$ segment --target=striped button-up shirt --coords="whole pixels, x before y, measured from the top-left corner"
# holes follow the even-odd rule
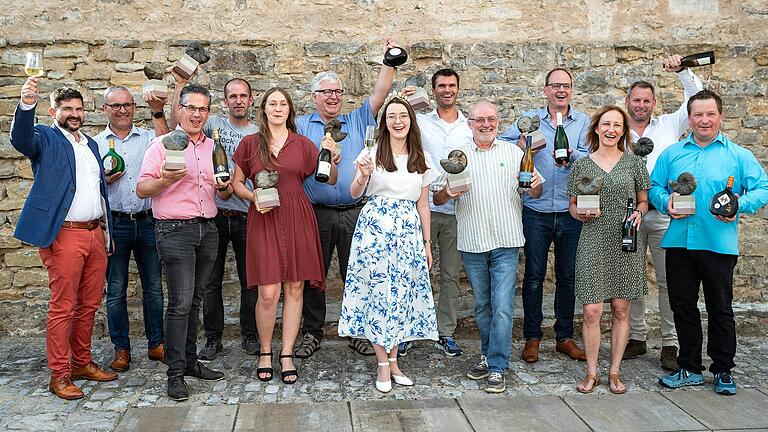
[[[94,137],[99,147],[99,151],[102,158],[109,151],[108,140],[115,139],[115,151],[123,158],[125,165],[125,174],[118,180],[107,186],[111,210],[126,213],[138,213],[151,209],[151,198],[142,199],[137,196],[136,189],[143,160],[147,149],[155,136],[155,132],[134,126],[123,141],[114,134],[108,125],[103,131]]]
[[[456,199],[455,206],[457,221],[457,249],[462,252],[481,253],[500,248],[522,247],[525,242],[522,226],[522,207],[521,196],[518,190],[518,178],[523,151],[515,144],[507,141],[496,140],[488,150],[480,150],[471,138],[463,141],[449,140],[448,145],[450,149],[460,149],[467,155],[471,184],[470,190]]]

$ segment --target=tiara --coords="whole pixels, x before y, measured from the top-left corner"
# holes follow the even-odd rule
[[[391,91],[388,95],[384,102],[385,103],[381,106],[385,106],[395,99],[399,103],[412,107],[406,96],[402,95],[402,91]]]

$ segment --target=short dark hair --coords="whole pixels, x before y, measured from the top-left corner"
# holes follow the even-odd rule
[[[197,84],[189,84],[184,87],[180,93],[180,104],[184,104],[186,95],[191,94],[199,94],[207,97],[208,101],[207,105],[210,109],[210,101],[211,97],[210,93],[207,88]]]
[[[572,75],[567,69],[559,67],[556,67],[551,70],[546,74],[545,79],[545,86],[549,84],[549,79],[552,74],[557,71],[561,71],[565,73],[570,77],[571,83],[573,83],[573,79]]]
[[[247,87],[249,95],[252,94],[252,89],[250,83],[246,80],[242,78],[233,78],[229,80],[225,83],[224,90],[224,94],[225,98],[228,97],[227,91],[227,87],[228,87],[230,83],[237,82],[243,82]]]
[[[448,77],[453,76],[456,78],[457,83],[457,87],[459,87],[460,79],[458,73],[454,70],[449,68],[445,68],[437,71],[432,75],[431,81],[433,90],[435,87],[437,78],[440,76]]]
[[[50,92],[50,101],[51,105],[54,109],[58,108],[60,101],[67,101],[73,99],[80,99],[83,103],[83,97],[81,93],[77,90],[71,87],[60,87]]]
[[[629,97],[634,89],[637,88],[641,88],[650,89],[653,96],[655,97],[655,89],[653,85],[649,82],[643,80],[639,80],[634,82],[629,86],[629,88],[627,92],[627,96]]]
[[[692,103],[697,100],[707,100],[711,99],[715,100],[716,104],[719,114],[722,114],[722,101],[721,97],[714,92],[708,89],[704,89],[690,97],[687,103],[687,112],[690,117],[691,111]]]

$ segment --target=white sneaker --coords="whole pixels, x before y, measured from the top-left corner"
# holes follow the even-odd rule
[[[399,375],[391,374],[391,377],[394,382],[399,385],[406,386],[412,386],[415,384],[414,383],[411,379],[404,375]],[[396,363],[397,362],[397,358],[388,358],[388,362],[392,363]]]
[[[377,390],[383,393],[389,393],[392,389],[392,384],[391,380],[383,381],[378,381],[378,377],[377,375],[375,386]],[[384,367],[389,367],[389,363],[377,363],[378,368],[377,369],[377,373],[379,368]]]

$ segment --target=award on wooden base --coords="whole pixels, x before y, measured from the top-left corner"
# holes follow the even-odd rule
[[[577,214],[595,214],[600,208],[600,192],[604,186],[604,179],[601,177],[594,178],[583,174],[577,181],[576,188],[579,193],[577,196],[577,204],[576,206]]]
[[[674,195],[672,199],[672,207],[675,213],[688,215],[696,213],[695,197],[692,194],[695,190],[697,186],[696,180],[692,174],[688,172],[684,172],[679,175],[677,181],[672,180],[669,182],[671,189],[680,195]]]
[[[160,98],[168,98],[168,87],[166,81],[163,79],[165,71],[165,65],[158,62],[145,64],[144,70],[144,74],[149,79],[142,84],[142,92],[145,93],[149,92]]]
[[[261,170],[256,174],[255,181],[255,191],[257,208],[262,209],[266,209],[280,206],[280,203],[278,191],[276,187],[279,177],[278,171]]]
[[[448,159],[441,159],[440,164],[447,174],[447,184],[448,188],[452,194],[468,191],[471,187],[471,177],[467,168],[468,162],[466,154],[460,150],[452,150],[448,155]]]
[[[191,42],[187,48],[184,55],[177,61],[172,70],[186,80],[190,79],[197,69],[199,65],[206,63],[210,60],[210,56],[205,51],[201,45],[197,42]]]
[[[161,141],[166,150],[165,159],[165,170],[180,170],[186,168],[186,161],[185,150],[189,143],[189,138],[186,133],[180,130],[175,130],[163,137]]]

